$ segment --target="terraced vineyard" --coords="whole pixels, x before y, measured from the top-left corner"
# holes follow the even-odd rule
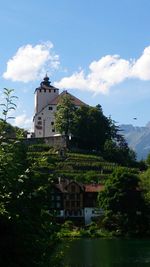
[[[91,153],[85,154],[71,152],[67,152],[62,156],[58,154],[60,153],[47,145],[30,145],[28,148],[28,160],[32,161],[33,163],[37,164],[37,170],[48,175],[53,175],[54,179],[59,177],[79,181],[83,183],[92,182],[98,182],[103,183],[118,165],[115,163],[105,161],[102,157]]]

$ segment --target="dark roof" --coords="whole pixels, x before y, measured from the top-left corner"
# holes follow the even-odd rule
[[[71,181],[67,179],[64,179],[60,180],[58,184],[54,184],[54,186],[62,192],[64,193],[67,192],[67,188],[70,184],[75,183],[80,186],[81,189],[85,192],[90,192],[88,193],[92,192],[90,193],[98,192],[102,191],[104,189],[104,185],[100,184],[85,184],[75,181],[71,180]]]
[[[57,105],[60,101],[63,96],[66,95],[70,96],[71,99],[73,104],[76,106],[85,106],[86,105],[87,107],[87,104],[86,104],[76,97],[66,91],[63,91],[62,93],[53,99],[51,100],[49,104],[53,105]]]
[[[47,90],[52,89],[59,90],[59,89],[51,85],[51,81],[50,83],[49,78],[47,75],[47,73],[45,77],[44,77],[42,82],[41,82],[39,87],[35,89],[35,91],[36,93],[36,90],[45,89]]]

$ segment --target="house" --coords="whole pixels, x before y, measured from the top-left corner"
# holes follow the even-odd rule
[[[35,112],[33,120],[34,124],[34,135],[36,138],[47,137],[55,136],[60,134],[56,132],[55,125],[55,114],[57,107],[57,105],[62,97],[65,95],[69,95],[70,96],[72,101],[75,105],[77,107],[81,107],[79,106],[87,105],[79,99],[72,95],[66,91],[63,91],[60,95],[59,93],[59,89],[51,85],[51,82],[49,81],[49,77],[46,75],[38,88],[35,89]]]
[[[51,191],[50,200],[51,205],[50,209],[55,210],[59,221],[71,220],[75,222],[84,224],[88,224],[94,219],[99,216],[103,214],[102,210],[97,208],[97,197],[99,192],[103,190],[103,185],[97,184],[84,184],[74,181],[70,181],[66,179],[59,179],[59,183],[54,183]]]

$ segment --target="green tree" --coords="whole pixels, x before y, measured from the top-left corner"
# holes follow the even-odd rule
[[[141,173],[140,178],[141,176],[141,184],[144,194],[146,201],[149,207],[150,207],[150,168],[147,169],[149,170],[145,170],[147,171]]]
[[[150,152],[147,156],[146,161],[147,166],[148,165],[149,168],[150,166]]]
[[[76,110],[75,119],[75,129],[74,134],[75,136],[78,140],[78,144],[80,148],[93,149],[102,151],[105,142],[109,137],[111,133],[111,128],[109,123],[109,119],[105,116],[104,115],[102,109],[100,105],[99,105],[95,107],[86,106],[82,106]]]
[[[63,96],[62,96],[57,106],[57,110],[55,114],[55,124],[56,130],[62,134],[65,134],[67,137],[68,135],[73,133],[74,125],[74,117],[76,108],[72,101],[71,96],[67,94]]]
[[[0,136],[5,136],[5,138],[25,138],[27,135],[27,131],[21,128],[14,126],[13,126],[9,123],[3,120],[0,120]]]
[[[4,96],[4,101],[5,99],[4,103],[1,103],[0,105],[3,107],[2,114],[4,117],[4,119],[5,123],[8,119],[12,119],[15,117],[9,116],[9,112],[16,109],[16,103],[15,105],[14,100],[18,98],[17,96],[11,94],[14,92],[14,89],[12,89],[4,88],[3,94]]]
[[[60,266],[52,256],[55,248],[57,239],[56,235],[58,228],[55,222],[55,216],[49,212],[50,203],[51,177],[39,171],[44,159],[42,156],[38,160],[32,156],[32,160],[29,160],[27,154],[27,147],[20,141],[11,139],[13,134],[17,137],[19,128],[14,127],[7,123],[8,113],[10,110],[15,109],[15,103],[13,106],[13,97],[10,96],[11,92],[6,90],[6,103],[3,110],[4,120],[1,120],[0,127],[0,179],[0,234],[1,238],[0,249],[0,266],[21,267],[19,266],[25,267],[29,266],[38,267]]]
[[[136,161],[136,155],[134,151],[128,147],[127,143],[126,142],[123,137],[121,137],[122,141],[120,142],[115,140],[109,139],[111,140],[106,140],[105,144],[104,145],[104,155],[105,159],[110,161],[118,163],[124,166],[137,167],[138,167],[138,165]]]
[[[130,171],[126,169],[118,168],[114,172],[107,180],[105,184],[105,190],[99,194],[99,205],[104,211],[104,218],[103,222],[105,227],[111,230],[117,230],[122,233],[126,234],[131,233],[137,234],[142,233],[147,231],[148,223],[146,211],[146,207],[143,195],[139,185],[139,177]]]
[[[5,139],[1,141],[0,152],[0,232],[1,236],[0,253],[0,265],[3,266],[19,267],[36,266],[42,267],[55,266],[51,261],[54,250],[56,246],[56,232],[59,230],[56,224],[54,215],[49,212],[50,202],[51,178],[47,174],[43,174],[40,168],[44,159],[41,154],[41,159],[33,159],[31,165],[28,160],[26,151],[27,148],[20,142],[17,141],[13,142]]]

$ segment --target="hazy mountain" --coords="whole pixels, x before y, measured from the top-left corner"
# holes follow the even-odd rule
[[[121,131],[122,129],[122,134],[123,134],[127,141],[129,146],[137,153],[137,158],[140,159],[145,159],[150,151],[150,122],[148,122],[148,123],[145,127],[141,127],[130,125],[120,125]]]

